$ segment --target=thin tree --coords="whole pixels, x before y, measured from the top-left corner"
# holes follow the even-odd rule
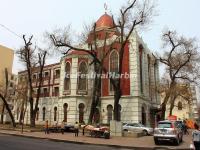
[[[46,58],[47,53],[46,49],[45,51],[38,52],[37,53],[36,48],[32,48],[32,43],[31,41],[33,37],[32,35],[27,41],[25,35],[23,35],[24,45],[24,47],[19,50],[17,52],[21,61],[25,64],[26,68],[26,75],[28,79],[28,87],[29,91],[28,94],[28,98],[30,110],[30,125],[31,127],[35,127],[35,119],[38,108],[38,105],[40,97],[41,88],[43,80],[43,76],[42,76]],[[34,92],[33,85],[32,74],[34,71],[39,71],[38,86],[37,94],[36,99],[34,104],[33,90]]]
[[[10,107],[8,102],[10,98],[9,87],[9,82],[8,71],[6,67],[5,70],[5,85],[1,87],[5,87],[6,88],[0,89],[0,99],[2,100],[5,107],[11,119],[13,127],[17,127],[16,126],[15,120]]]

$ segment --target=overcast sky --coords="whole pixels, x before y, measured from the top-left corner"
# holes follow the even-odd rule
[[[74,30],[81,31],[83,23],[89,23],[97,19],[104,14],[104,3],[106,2],[109,10],[114,14],[118,14],[120,6],[126,2],[126,0],[67,0],[0,0],[0,40],[0,44],[15,50],[19,48],[23,44],[23,40],[8,31],[4,28],[1,25],[5,26],[19,35],[25,34],[28,35],[34,35],[34,40],[38,42],[41,41],[44,31],[48,30],[49,31],[56,27],[63,27],[67,25],[67,24],[71,24]],[[149,30],[144,31],[141,35],[148,46],[151,50],[159,52],[162,51],[161,46],[161,41],[160,39],[163,28],[167,27],[170,29],[175,30],[179,33],[186,36],[191,37],[196,37],[200,40],[200,21],[199,17],[200,13],[200,0],[157,0],[157,4],[158,16],[154,18],[154,21]],[[13,67],[13,72],[16,73],[21,70],[24,70],[23,66],[21,66],[15,55]],[[48,61],[48,63],[59,62],[59,58],[55,58]]]

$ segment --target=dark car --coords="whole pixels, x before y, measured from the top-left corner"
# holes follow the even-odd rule
[[[74,130],[74,125],[65,125],[64,128],[64,132],[73,132]]]

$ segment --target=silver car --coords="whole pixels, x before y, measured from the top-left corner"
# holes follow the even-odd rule
[[[160,142],[161,141],[171,141],[175,143],[177,145],[179,145],[183,138],[183,133],[180,127],[178,122],[174,121],[170,121],[166,120],[167,121],[159,121],[157,126],[158,127],[154,129],[154,141],[157,146]]]
[[[153,128],[147,127],[139,123],[128,123],[123,126],[123,131],[137,131],[145,133],[143,134],[145,135],[149,135],[153,134]]]

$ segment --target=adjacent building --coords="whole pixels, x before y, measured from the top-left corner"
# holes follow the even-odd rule
[[[12,74],[12,68],[13,64],[14,52],[13,50],[4,46],[0,45],[0,82],[2,82],[5,76],[4,74],[5,70],[6,67],[8,69],[8,73],[11,74]]]
[[[174,106],[172,111],[172,115],[178,116],[177,117],[177,119],[183,120],[187,119],[191,119],[198,120],[199,117],[198,112],[198,108],[197,97],[196,90],[195,86],[191,85],[189,86],[188,87],[188,96],[184,95],[181,95],[185,93],[178,94],[180,95],[178,96],[177,96],[174,102]],[[165,116],[166,118],[167,119],[170,114],[171,99],[169,98],[166,108]],[[165,95],[165,93],[163,92],[160,97],[161,97],[161,102],[163,102]],[[188,86],[186,85],[178,85],[181,86]]]
[[[5,68],[7,68],[9,77],[10,80],[12,77],[12,69],[13,63],[14,51],[11,49],[4,46],[0,45],[0,89],[2,90],[5,86]],[[3,110],[4,110],[2,101],[0,99],[0,114],[2,114]],[[6,118],[6,117],[4,117],[4,121],[8,120]],[[11,79],[10,81],[12,82]],[[9,85],[10,87],[10,84]],[[12,84],[11,85],[12,87]]]

